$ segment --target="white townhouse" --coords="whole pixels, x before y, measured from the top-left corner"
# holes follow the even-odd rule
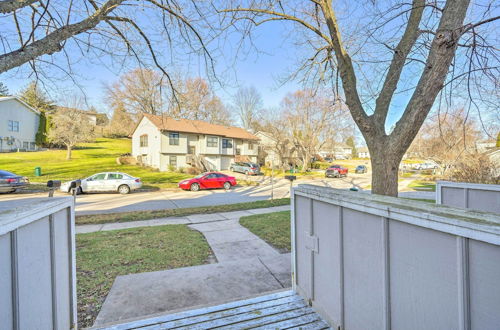
[[[0,117],[2,118],[0,121],[0,152],[6,152],[20,150],[36,150],[35,137],[39,127],[40,112],[27,104],[19,98],[12,96],[8,97],[0,97]]]
[[[177,119],[170,117],[144,114],[132,134],[132,155],[137,158],[139,162],[152,167],[157,168],[161,171],[165,171],[171,168],[180,168],[203,164],[207,170],[227,170],[235,161],[247,161],[256,162],[258,153],[258,138],[243,128],[213,124],[196,120]]]

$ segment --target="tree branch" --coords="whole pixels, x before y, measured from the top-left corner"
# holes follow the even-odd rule
[[[235,9],[229,9],[219,11],[221,12],[249,12],[254,13],[265,14],[278,17],[284,20],[292,21],[302,25],[312,31],[330,44],[331,44],[330,38],[326,35],[319,29],[315,27],[301,19],[292,15],[289,15],[282,13],[270,10],[254,8],[239,8]]]
[[[377,125],[377,129],[381,131],[385,131],[385,123],[390,104],[395,91],[407,58],[416,41],[419,36],[419,26],[425,6],[425,0],[414,0],[413,3],[409,19],[404,33],[400,41],[394,50],[394,54],[381,91],[376,100],[376,104],[375,111],[373,116],[375,125]]]
[[[96,27],[103,18],[112,11],[125,0],[109,0],[105,3],[89,17],[79,22],[62,27],[53,31],[43,38],[33,42],[17,50],[4,54],[0,55],[0,73],[4,72],[21,65],[42,55],[48,54],[52,54],[56,52],[61,51],[63,46],[59,44],[76,35]]]
[[[347,104],[355,121],[363,134],[371,134],[373,131],[373,126],[370,119],[364,110],[357,90],[356,77],[351,58],[348,54],[343,45],[339,29],[334,10],[331,6],[331,1],[327,0],[323,0],[321,4],[321,8],[327,24],[332,42],[332,47],[337,59],[337,63],[345,94]]]
[[[10,13],[16,11],[16,10],[30,5],[40,0],[5,0],[1,2],[0,3],[0,12],[1,14],[5,14]]]
[[[396,125],[391,135],[391,139],[399,150],[406,150],[414,139],[431,108],[437,95],[444,86],[444,81],[448,73],[450,65],[454,57],[458,42],[463,33],[464,27],[462,26],[470,0],[448,0],[445,5],[438,29],[432,42],[426,65],[413,94],[401,118]]]

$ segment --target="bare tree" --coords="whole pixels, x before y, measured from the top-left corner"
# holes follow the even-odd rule
[[[277,167],[282,170],[286,169],[288,165],[296,163],[296,150],[288,130],[286,129],[288,122],[281,112],[269,110],[263,113],[263,117],[256,131],[259,131],[269,137],[261,140],[260,145],[261,150],[264,152],[264,155],[272,155],[273,160],[278,161],[272,165]]]
[[[477,154],[476,143],[479,139],[479,128],[475,120],[467,117],[467,113],[465,109],[461,108],[442,113],[437,113],[429,117],[424,124],[411,146],[409,151],[423,158],[432,160],[440,165],[443,175],[449,169],[453,167],[464,159]]]
[[[255,122],[259,120],[263,105],[262,97],[258,91],[255,87],[251,86],[251,87],[240,87],[233,97],[233,102],[232,106],[238,114],[240,121],[243,127],[248,130],[254,130],[255,126]]]
[[[94,127],[90,122],[87,116],[77,109],[69,108],[61,108],[52,117],[52,126],[48,134],[49,139],[51,143],[65,145],[67,150],[67,159],[70,160],[72,149],[76,144],[89,141],[94,137]]]
[[[379,194],[398,196],[398,165],[428,114],[440,92],[450,83],[455,89],[459,79],[466,79],[468,83],[474,72],[482,73],[485,78],[495,80],[498,76],[498,60],[495,53],[495,46],[489,45],[487,38],[478,34],[485,24],[497,20],[500,16],[494,16],[490,5],[475,7],[483,12],[474,16],[479,17],[475,23],[463,24],[469,7],[469,0],[448,0],[444,2],[413,0],[411,4],[407,2],[372,2],[374,15],[365,14],[366,22],[360,15],[359,24],[350,17],[339,17],[330,0],[315,0],[285,3],[281,1],[230,1],[220,11],[222,16],[243,31],[243,37],[250,36],[253,28],[267,22],[282,22],[294,25],[294,34],[303,37],[302,43],[312,48],[312,55],[306,58],[297,70],[314,82],[331,81],[335,91],[342,91],[352,116],[364,137],[370,151],[373,171],[372,182],[372,192]],[[390,132],[386,131],[387,120],[391,104],[401,86],[408,95],[408,102],[402,111],[401,117]],[[348,2],[344,7],[344,15],[348,15],[353,2]],[[461,57],[456,56],[459,45],[464,51]],[[411,70],[416,76],[409,77],[402,72]],[[370,63],[376,63],[376,70],[362,70],[374,68]],[[454,68],[450,73],[449,68],[454,62]],[[342,86],[336,84],[339,79]],[[368,53],[372,58],[365,58]]]
[[[106,87],[107,95],[107,100],[110,105],[119,104],[126,111],[130,113],[139,114],[146,113],[155,115],[160,114],[165,111],[165,96],[163,95],[167,89],[167,84],[164,80],[162,75],[157,71],[146,69],[142,69],[138,68],[124,74],[113,84]]]
[[[333,101],[323,95],[316,94],[311,90],[302,90],[288,95],[283,99],[282,104],[283,112],[291,140],[296,149],[302,163],[302,171],[309,170],[312,157],[319,151],[331,132],[331,128],[334,126],[335,112],[331,111],[333,107]]]
[[[177,83],[178,89],[178,102],[171,102],[172,106],[171,106],[169,114],[175,117],[196,120],[206,121],[211,123],[228,125],[232,122],[230,114],[220,98],[216,95],[206,80],[199,78],[189,78],[182,82]]]

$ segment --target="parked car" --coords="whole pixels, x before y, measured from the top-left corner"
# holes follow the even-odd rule
[[[324,160],[326,162],[333,162],[333,158],[331,157],[325,157]]]
[[[347,176],[348,172],[348,169],[342,166],[338,165],[333,165],[326,169],[325,173],[325,177],[336,177]]]
[[[0,192],[14,192],[19,188],[21,188],[29,184],[29,182],[28,178],[21,176],[15,174],[7,171],[1,170],[0,171]]]
[[[231,164],[230,171],[243,173],[249,175],[255,175],[260,174],[260,166],[257,164],[249,162],[238,162]]]
[[[206,189],[223,188],[229,190],[233,186],[237,184],[235,177],[229,176],[225,174],[217,172],[207,172],[199,175],[191,179],[184,180],[178,183],[179,188],[186,190],[197,191],[201,189]]]
[[[414,165],[414,169],[418,170],[422,170],[435,169],[439,167],[436,164],[432,163],[419,163]]]
[[[104,172],[95,174],[87,178],[81,180],[81,186],[77,189],[77,194],[92,192],[105,192],[110,191],[118,192],[122,194],[128,194],[130,191],[138,189],[142,187],[142,183],[140,179],[131,176],[125,173],[117,172]],[[71,192],[70,185],[71,185],[71,181],[61,184],[60,190],[64,192]]]
[[[358,165],[355,170],[355,173],[360,174],[367,173],[368,169],[367,170],[367,166],[363,165]]]

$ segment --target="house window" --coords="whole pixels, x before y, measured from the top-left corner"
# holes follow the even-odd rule
[[[218,145],[218,138],[216,137],[207,137],[207,147],[217,147]]]
[[[23,149],[28,150],[29,146],[29,142],[23,142]]]
[[[30,142],[30,148],[31,150],[35,150],[36,149],[36,145],[35,142]]]
[[[231,148],[233,147],[232,142],[232,140],[228,139],[222,139],[222,147],[228,149],[226,148]]]
[[[169,156],[169,165],[173,167],[177,167],[177,156]]]
[[[169,134],[169,145],[179,145],[179,133],[171,132]]]
[[[236,155],[241,155],[241,149],[240,148],[236,148]]]
[[[8,120],[8,130],[12,132],[19,132],[19,121]]]
[[[148,145],[148,135],[141,135],[140,138],[140,147],[147,147]]]
[[[254,148],[254,144],[251,142],[248,143],[248,148],[249,150],[253,150]]]

